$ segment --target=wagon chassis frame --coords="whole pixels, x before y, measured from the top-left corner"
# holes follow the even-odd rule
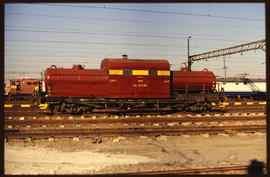
[[[177,94],[177,96],[173,98],[146,98],[132,99],[128,98],[124,99],[123,98],[119,99],[107,98],[66,98],[68,97],[55,98],[51,97],[46,100],[52,113],[65,113],[63,112],[74,114],[80,114],[84,113],[91,112],[95,109],[106,109],[115,110],[127,112],[136,111],[181,111],[186,110],[184,111],[201,112],[207,110],[212,110],[212,103],[217,101],[217,93],[204,93],[203,95],[200,93],[197,94],[188,95],[184,94]]]

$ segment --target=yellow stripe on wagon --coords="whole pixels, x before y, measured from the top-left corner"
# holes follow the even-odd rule
[[[158,70],[158,71],[157,75],[160,76],[170,76],[170,71],[166,71]]]
[[[158,70],[157,73],[158,76],[170,76],[170,71],[160,70]]]
[[[247,102],[247,105],[253,105],[255,103],[251,102]]]
[[[21,107],[31,107],[31,105],[29,104],[21,104]]]
[[[234,105],[241,105],[241,102],[235,102]]]
[[[123,75],[123,70],[109,70],[109,74],[112,75]]]
[[[266,100],[265,102],[259,102],[259,104],[266,104]]]
[[[132,75],[149,75],[149,71],[147,70],[132,70]]]
[[[6,108],[10,107],[9,108],[14,106],[11,104],[5,104],[4,107]]]

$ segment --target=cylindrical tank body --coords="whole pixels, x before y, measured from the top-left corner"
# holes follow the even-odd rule
[[[108,97],[108,87],[107,80],[108,78],[105,70],[97,69],[83,69],[81,65],[74,65],[72,69],[62,68],[57,68],[54,65],[50,68],[46,69],[45,76],[45,84],[48,96],[53,97]]]
[[[183,68],[182,70],[178,71],[172,71],[173,79],[172,77],[172,82],[173,92],[183,92],[181,93],[188,92],[200,92],[198,93],[205,92],[212,92],[215,90],[216,82],[216,78],[213,72],[211,72],[206,69],[205,69],[202,71],[191,71],[191,70],[187,68]]]

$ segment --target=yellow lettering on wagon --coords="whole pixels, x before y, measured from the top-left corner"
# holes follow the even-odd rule
[[[110,83],[115,83],[117,81],[114,79],[110,79]]]
[[[215,81],[211,82],[213,83],[212,88],[212,90],[214,90],[216,85]]]
[[[148,87],[148,84],[134,84],[131,86],[136,87]]]
[[[109,74],[112,75],[123,75],[123,70],[109,70]]]
[[[170,71],[160,70],[158,70],[157,73],[158,76],[170,76]]]
[[[164,83],[170,83],[170,80],[164,80]]]
[[[149,85],[145,84],[138,84],[138,87],[147,87]]]
[[[51,86],[48,86],[47,93],[48,96],[51,96],[52,92],[52,90]]]

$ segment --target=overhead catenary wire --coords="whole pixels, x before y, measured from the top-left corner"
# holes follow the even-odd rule
[[[33,51],[27,50],[5,50],[8,52],[12,51],[15,52],[24,52],[22,51],[36,53],[36,52],[41,53],[47,53],[51,54],[55,56],[60,56],[55,54],[55,53],[62,54],[68,56],[71,56],[70,53],[73,53],[76,55],[74,56],[79,56],[79,54],[103,54],[105,53],[101,51],[99,52],[85,52],[79,51],[81,52],[71,51],[37,51],[31,50]],[[162,56],[170,56],[179,57],[184,56],[186,55],[175,54],[171,54],[153,53],[135,53],[131,52],[128,54],[133,55],[140,55],[145,56],[145,55]],[[23,54],[5,54],[5,56],[38,56],[40,55],[42,58],[42,55],[40,54],[34,55],[25,54],[25,53]],[[120,55],[124,53],[118,52],[110,52],[110,54],[116,54],[120,56]],[[46,57],[51,55],[47,55],[43,57]],[[68,53],[70,54],[66,55],[66,53]]]
[[[97,53],[95,54],[104,53],[104,49],[100,49],[100,51],[95,51],[95,52],[87,50],[88,51],[74,50],[62,50],[64,49],[58,50],[37,50],[30,49],[32,50],[26,49],[22,49],[24,50],[18,49],[5,49],[6,55],[12,54],[14,51],[15,55],[21,56],[26,55],[28,54],[26,53],[52,53],[50,54],[57,53],[64,54],[69,53],[73,53],[77,55],[80,54],[90,54]],[[187,56],[185,55],[169,53],[168,54],[160,53],[152,52],[154,53],[141,53],[131,52],[128,54],[137,55],[148,55],[167,56]],[[234,57],[233,55],[233,61],[238,61],[238,59],[241,63],[243,58],[248,59],[254,59],[254,56],[249,56],[251,57],[245,56],[237,56],[237,53]],[[265,56],[264,53],[259,53],[255,55],[258,56],[261,58]],[[121,54],[121,51],[117,52],[110,53],[113,54]],[[18,55],[18,52],[22,52],[25,54],[19,55]],[[232,62],[232,60],[228,60],[227,62]]]
[[[129,45],[133,46],[156,47],[166,47],[177,48],[182,47],[184,48],[186,46],[174,45],[168,45],[162,44],[164,45],[154,44],[136,43],[116,43],[110,42],[112,43],[106,42],[96,42],[90,41],[92,42],[78,41],[73,41],[55,40],[36,40],[18,39],[6,39],[5,42],[25,42],[42,43],[58,43],[75,44],[90,44],[94,45],[98,44],[105,45]]]
[[[5,43],[6,49],[7,50],[19,50],[23,48],[27,48],[25,50],[29,49],[33,50],[36,48],[39,50],[50,49],[54,49],[57,47],[53,45],[46,45],[46,43],[35,43],[35,45],[32,44],[28,45],[17,43],[7,43],[9,42]],[[89,52],[89,47],[87,46],[70,46],[64,45],[66,46],[61,45],[61,46],[59,49],[59,51],[65,52],[66,51],[72,51],[69,49],[80,49],[75,52],[78,53],[82,50],[88,50]],[[115,51],[120,49],[114,46],[105,46],[107,47],[97,46],[98,45],[91,47],[91,50],[100,50],[103,52],[108,51],[106,50]],[[132,48],[132,51],[140,51],[145,52],[145,49],[143,48],[135,48],[131,47],[128,49]],[[156,48],[151,48],[153,49],[149,49],[148,52],[157,53],[155,52],[160,52],[160,49]],[[125,50],[127,50],[126,48]],[[39,45],[40,44],[42,45]]]
[[[27,13],[9,12],[7,12],[7,14],[14,15],[18,15],[33,16],[33,17],[37,16],[42,17],[61,18],[69,19],[82,20],[89,20],[108,21],[113,21],[131,23],[142,23],[159,24],[164,24],[169,25],[167,24],[184,25],[203,26],[210,27],[232,28],[230,27],[237,28],[264,28],[264,26],[260,26],[248,25],[249,26],[243,25],[231,25],[225,24],[227,25],[210,24],[196,23],[178,22],[170,22],[166,21],[166,22],[143,20],[124,19],[114,18],[106,18],[88,17],[71,16],[57,15],[39,14]]]
[[[137,31],[131,32],[132,31],[126,32],[128,31],[111,30],[97,29],[99,30],[91,29],[81,29],[81,28],[78,30],[79,29],[60,28],[49,28],[45,27],[27,26],[9,25],[5,25],[5,29],[14,29],[12,30],[20,29],[24,29],[35,30],[39,29],[44,30],[54,30],[58,31],[62,30],[70,32],[77,32],[75,31],[84,32],[89,32],[87,31],[95,32],[114,33],[128,34],[135,35],[142,35],[161,36],[175,36],[179,37],[182,36],[186,37],[189,33],[170,33],[158,32],[160,33],[153,32],[149,33],[145,32],[135,32]],[[223,35],[208,34],[196,33],[192,33],[192,34],[197,36],[198,37],[219,37]],[[251,36],[252,35],[245,36],[247,35],[231,34],[228,36],[243,37],[247,38],[246,37],[250,38]],[[266,38],[263,36],[259,37],[262,38]],[[257,35],[256,33],[256,38],[258,38]],[[263,33],[262,35],[264,35]],[[236,39],[235,41],[237,41]]]
[[[52,33],[69,34],[75,34],[90,35],[88,34],[97,35],[111,35],[122,36],[139,37],[146,37],[159,38],[163,38],[180,39],[186,39],[186,37],[173,36],[154,34],[147,34],[149,35],[141,34],[129,34],[121,33],[103,32],[91,32],[73,31],[62,31],[44,30],[36,30],[18,29],[13,29],[7,28],[4,30],[8,31],[12,31],[27,32],[31,32],[48,33]],[[198,37],[195,39],[202,40],[209,40],[218,41],[222,40],[223,41],[240,42],[248,42],[250,41],[236,40],[225,39],[209,38],[202,38]]]
[[[183,48],[187,48],[188,47],[184,45],[180,45],[180,43],[176,45],[171,45],[161,44],[163,45],[158,44],[154,44],[138,43],[124,43],[118,42],[112,43],[114,42],[97,42],[93,41],[89,42],[83,41],[75,41],[57,40],[37,40],[19,39],[6,39],[5,42],[20,42],[37,43],[55,43],[72,44],[81,44],[102,45],[119,45],[136,46],[153,47],[162,47],[175,48],[179,48],[179,47]],[[204,49],[201,47],[193,47],[191,48],[198,49]],[[210,49],[217,49],[215,48],[209,48],[208,46],[207,50]],[[205,46],[204,48],[206,49]]]
[[[27,49],[29,48],[34,51],[35,48],[37,48],[37,50],[51,49],[55,49],[56,47],[56,45],[48,45],[45,43],[35,43],[35,45],[31,44],[26,45],[26,43],[22,44],[20,43],[8,42],[8,40],[5,44],[6,48],[6,50],[19,50],[23,48],[27,48],[23,51],[29,50]],[[69,49],[80,49],[80,50],[73,51],[76,52],[80,53],[81,50],[87,50],[87,52],[90,48],[86,46],[74,46],[64,45],[63,47],[62,43],[59,51],[63,51],[61,52],[68,51],[66,52],[72,51]],[[98,45],[94,46],[91,46],[91,50],[102,50],[102,52],[105,52],[107,50],[111,50],[113,51],[118,50],[120,49],[114,46],[115,45],[103,47]],[[216,49],[216,47],[214,48],[209,48],[211,47],[205,48],[207,46],[199,47],[195,47],[195,46],[192,48],[196,48],[199,52],[204,51],[206,51],[210,49]],[[140,51],[145,52],[145,49],[143,48],[135,48],[131,46],[130,47],[125,49],[125,50]],[[156,48],[153,48],[148,50],[149,53],[150,51],[153,53],[160,52],[160,49]],[[170,49],[166,49],[167,54],[168,53],[171,53]],[[263,55],[264,57],[264,53],[257,53],[257,55]],[[213,46],[217,46],[220,44],[213,44]],[[236,53],[234,57],[238,57]],[[199,53],[195,51],[194,49],[194,53]],[[182,47],[185,48],[187,47]]]
[[[232,19],[245,20],[256,21],[260,21],[264,22],[264,19],[251,18],[243,17],[224,16],[213,15],[207,14],[202,14],[183,12],[173,12],[167,11],[149,10],[141,9],[127,8],[113,7],[109,7],[105,5],[101,6],[91,6],[73,5],[55,4],[40,4],[36,3],[33,5],[39,5],[56,6],[66,7],[79,8],[90,8],[107,9],[114,10],[129,11],[138,12],[151,13],[166,14],[183,15],[192,16],[196,16],[216,18]]]

